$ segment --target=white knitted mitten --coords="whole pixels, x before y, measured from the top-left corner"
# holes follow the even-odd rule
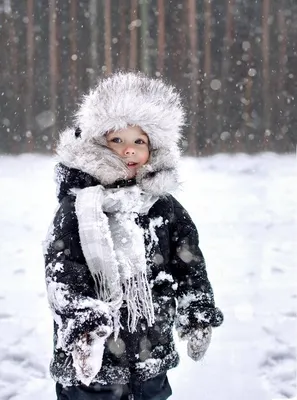
[[[72,352],[73,362],[76,372],[76,378],[88,387],[90,384],[101,368],[105,341],[107,337],[102,337],[98,336],[95,332],[86,334],[75,343],[74,348]]]
[[[209,346],[211,341],[212,332],[212,328],[213,327],[209,326],[204,328],[200,328],[192,332],[189,336],[189,337],[187,345],[187,350],[188,356],[192,358],[194,361],[198,361],[202,359],[206,352]]]

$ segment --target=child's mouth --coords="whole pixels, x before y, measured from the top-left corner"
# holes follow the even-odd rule
[[[133,162],[132,162],[128,162],[127,165],[129,167],[134,167],[138,164]]]

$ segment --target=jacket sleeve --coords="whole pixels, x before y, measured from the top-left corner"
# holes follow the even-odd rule
[[[98,299],[94,288],[94,282],[84,258],[81,248],[79,237],[77,220],[74,208],[74,200],[67,197],[61,204],[60,208],[57,212],[44,244],[45,269],[46,283],[49,304],[55,321],[58,326],[58,339],[57,346],[68,352],[72,351],[74,342],[83,334],[87,332],[92,332],[96,330],[100,336],[108,336],[112,330],[112,321],[107,304]]]
[[[177,305],[176,326],[178,333],[182,336],[189,334],[197,329],[209,326],[218,327],[223,321],[223,314],[215,305],[213,290],[208,278],[204,258],[199,246],[198,232],[194,224],[186,210],[173,197],[174,213],[172,228],[172,259],[171,261],[173,274],[177,284]]]

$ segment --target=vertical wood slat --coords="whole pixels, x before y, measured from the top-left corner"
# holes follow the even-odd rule
[[[233,24],[233,20],[234,0],[226,0],[226,26],[224,39],[223,43],[224,43],[222,54],[221,67],[221,91],[222,95],[219,110],[219,123],[218,128],[220,133],[225,128],[226,130],[226,120],[227,112],[226,105],[225,96],[228,96],[227,88],[228,82],[228,77],[230,66],[230,50],[234,40]]]
[[[281,5],[277,12],[277,20],[279,36],[279,63],[278,86],[278,90],[281,94],[284,88],[285,70],[287,61],[287,31],[285,18],[284,11],[285,4],[285,0],[281,0]]]
[[[52,126],[51,131],[52,141],[55,142],[57,133],[56,130],[56,120],[57,98],[57,75],[58,71],[57,62],[57,21],[56,4],[56,0],[49,0],[49,53],[50,85],[50,108],[52,115]]]
[[[282,0],[277,12],[277,21],[279,42],[278,43],[279,48],[278,51],[278,83],[277,88],[278,110],[278,127],[280,130],[280,134],[284,136],[284,144],[283,149],[284,151],[288,145],[289,147],[289,139],[287,135],[287,124],[285,114],[285,80],[287,61],[287,49],[288,35],[286,23],[286,18],[284,13],[286,2],[286,0]]]
[[[120,36],[119,34],[120,40],[120,49],[119,60],[118,64],[121,70],[125,70],[127,65],[127,25],[127,19],[126,17],[128,13],[128,2],[126,1],[120,1],[119,12],[120,10]]]
[[[25,98],[26,108],[26,135],[27,139],[26,146],[26,151],[30,152],[33,151],[34,144],[33,131],[33,113],[34,109],[33,105],[34,97],[34,86],[33,82],[34,66],[34,50],[35,45],[34,38],[34,0],[27,0],[27,35],[26,39],[27,47],[26,51],[27,59],[26,84],[26,94]]]
[[[262,93],[263,101],[263,106],[264,104],[263,110],[264,130],[269,129],[270,127],[270,90],[269,86],[270,82],[269,61],[270,37],[269,13],[270,11],[270,0],[263,0],[262,21],[262,58],[263,64],[262,68],[263,80],[263,89]]]
[[[23,111],[22,109],[20,100],[21,100],[19,69],[18,67],[19,63],[19,52],[16,38],[17,40],[15,21],[12,8],[10,3],[4,5],[4,9],[2,14],[3,22],[1,36],[4,52],[6,48],[8,49],[7,58],[2,53],[1,62],[1,68],[3,64],[3,82],[5,89],[12,90],[17,94],[16,99],[17,99],[13,104],[13,108],[17,114],[13,115],[14,113],[7,107],[7,103],[4,107],[5,113],[8,117],[9,123],[9,127],[6,127],[5,137],[7,137],[8,141],[6,148],[13,153],[18,153],[21,149],[19,148],[20,144],[13,138],[14,129],[22,123],[23,116],[19,115]]]
[[[14,20],[12,10],[9,11],[11,12],[6,14],[6,20],[8,24],[9,28],[9,47],[10,51],[11,67],[11,71],[13,75],[12,84],[15,91],[18,91],[19,87],[18,66],[18,52],[17,43],[15,39],[17,38]]]
[[[90,86],[93,86],[95,83],[97,78],[99,61],[98,50],[98,0],[89,0],[89,11],[90,33],[90,60],[91,70],[89,75],[90,79]]]
[[[105,74],[108,75],[112,73],[112,53],[111,32],[111,5],[110,0],[105,0],[104,3],[104,15],[105,37],[105,63],[106,69]]]
[[[164,0],[158,0],[158,54],[157,65],[157,69],[160,74],[163,74],[164,70],[165,48],[165,11]]]
[[[188,0],[188,30],[190,46],[190,64],[191,78],[190,82],[191,92],[191,121],[189,141],[189,147],[188,151],[191,156],[196,156],[198,151],[198,145],[197,134],[198,128],[197,117],[199,106],[198,82],[199,78],[199,62],[197,54],[198,52],[198,36],[196,22],[196,0]]]
[[[149,56],[148,39],[148,28],[149,30],[148,21],[148,0],[142,0],[140,4],[140,8],[141,28],[141,68],[144,73],[149,74],[150,74]]]
[[[137,20],[137,10],[138,0],[131,0],[131,5],[130,20],[131,18],[130,27],[130,42],[129,63],[129,68],[132,69],[136,69],[137,65],[137,29],[133,21]]]
[[[204,95],[205,95],[204,99],[205,121],[205,134],[208,139],[211,132],[211,112],[212,106],[210,92],[211,63],[211,29],[212,9],[211,0],[204,0],[204,15],[205,19],[204,36],[204,75],[203,79]]]
[[[245,125],[249,125],[251,121],[252,103],[252,95],[253,79],[249,72],[249,70],[246,78],[245,97],[246,102],[245,103]],[[252,58],[252,46],[250,46],[247,51],[248,53],[248,57],[249,65],[250,65]]]
[[[78,51],[76,38],[77,36],[76,30],[77,26],[76,22],[77,20],[77,0],[71,0],[70,5],[70,28],[69,32],[70,48],[70,90],[71,100],[74,105],[76,102],[78,88],[77,77]]]
[[[204,63],[204,78],[208,79],[210,78],[211,66],[211,21],[212,15],[211,0],[204,0],[204,8],[205,6],[204,14],[205,18],[204,39],[204,45],[205,50]]]

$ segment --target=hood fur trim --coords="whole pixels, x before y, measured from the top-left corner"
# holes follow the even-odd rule
[[[74,130],[66,129],[61,137],[58,149],[58,161],[69,168],[73,168],[84,172],[90,175],[104,186],[112,184],[118,180],[128,178],[129,171],[126,165],[113,151],[106,147],[90,141],[84,141],[80,139],[74,139]],[[177,189],[179,185],[179,180],[177,167],[180,156],[179,148],[176,146],[170,149],[151,150],[149,162],[139,169],[136,178],[137,184],[142,188],[144,192],[159,196],[163,196]]]
[[[125,163],[115,153],[105,146],[98,144],[93,140],[87,141],[80,138],[75,138],[73,129],[66,129],[60,137],[60,141],[57,148],[58,160],[68,167],[78,169],[89,174],[105,185],[110,184],[120,179],[127,179],[129,171]]]
[[[121,72],[99,81],[98,85],[82,98],[83,100],[75,116],[76,125],[80,127],[81,133],[83,139],[96,139],[98,140],[108,132],[125,128],[129,125],[135,125],[140,127],[149,136],[151,147],[154,149],[170,147],[172,143],[177,143],[181,135],[181,130],[185,122],[185,116],[181,101],[180,96],[172,85],[166,85],[161,79],[152,79],[141,73],[127,73]]]

